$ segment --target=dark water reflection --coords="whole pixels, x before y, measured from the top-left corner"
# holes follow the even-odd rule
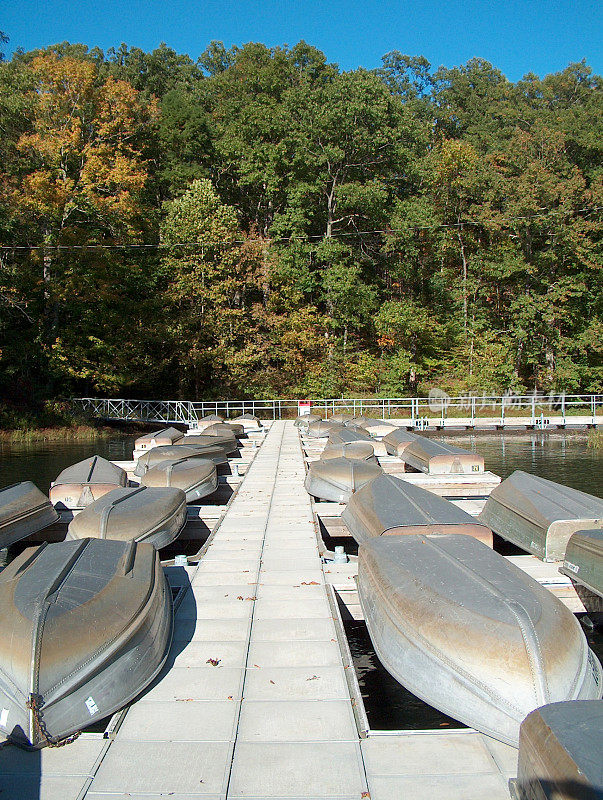
[[[43,492],[47,493],[51,483],[63,469],[92,455],[99,455],[110,460],[131,460],[135,436],[116,434],[115,437],[98,439],[93,441],[83,441],[63,440],[6,444],[0,442],[0,487],[26,480],[32,480]]]
[[[478,453],[484,456],[486,468],[505,479],[517,468],[598,496],[603,496],[603,450],[588,447],[588,435],[582,432],[546,432],[514,433],[501,431],[497,433],[466,433],[432,434],[430,438],[453,444]]]

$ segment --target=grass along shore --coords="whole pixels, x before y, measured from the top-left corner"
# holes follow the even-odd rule
[[[62,426],[21,428],[4,430],[0,429],[0,443],[14,443],[44,441],[72,440],[89,441],[113,437],[118,433],[114,428],[104,427],[94,427],[82,424],[70,426]]]

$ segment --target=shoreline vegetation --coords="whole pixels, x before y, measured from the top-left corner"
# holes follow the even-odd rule
[[[85,441],[108,438],[116,435],[116,429],[107,427],[94,427],[86,425],[76,425],[72,426],[64,426],[18,429],[0,430],[0,444],[5,443],[9,444],[42,441],[76,440]]]
[[[599,393],[603,382],[600,259],[603,224],[603,80],[584,60],[541,78],[531,73],[512,83],[496,66],[478,57],[453,68],[433,66],[422,56],[390,51],[378,69],[342,69],[309,42],[270,48],[258,42],[227,48],[216,40],[191,58],[162,44],[151,53],[126,44],[106,50],[68,41],[0,60],[0,226],[3,248],[0,270],[0,398],[21,409],[48,398],[75,396],[152,397],[312,397],[425,395],[435,385],[452,395],[488,388],[491,393]],[[28,425],[3,424],[0,399],[0,428],[22,430]]]

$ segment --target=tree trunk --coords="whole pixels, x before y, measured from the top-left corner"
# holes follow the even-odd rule
[[[457,229],[457,233],[462,261],[463,275],[462,281],[463,285],[463,320],[465,337],[467,336],[468,316],[467,278],[468,272],[464,243],[462,236],[462,228]]]

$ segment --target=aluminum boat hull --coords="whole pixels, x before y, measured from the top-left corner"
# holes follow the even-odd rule
[[[177,460],[164,461],[147,471],[141,480],[141,486],[156,487],[169,487],[181,489],[185,494],[187,503],[195,502],[213,493],[218,488],[218,479],[216,466],[212,461],[198,457]]]
[[[171,544],[178,536],[187,521],[186,494],[179,488],[158,488],[138,487],[113,490],[83,510],[70,522],[66,539],[100,538],[126,541],[147,542],[159,549]]]
[[[381,467],[375,463],[342,457],[333,459],[313,461],[309,466],[304,485],[308,494],[326,501],[341,503],[348,502],[353,493],[382,473]]]
[[[213,445],[198,444],[191,443],[191,445],[177,445],[170,447],[158,447],[144,454],[139,458],[134,470],[134,475],[141,477],[150,469],[156,466],[163,461],[174,460],[178,460],[188,457],[201,457],[214,462],[217,466],[228,462],[228,458],[223,445],[219,444]]]
[[[168,427],[139,437],[135,440],[134,447],[134,451],[144,451],[157,446],[173,445],[185,435],[180,431],[172,427]]]
[[[513,793],[516,800],[600,800],[603,796],[603,752],[601,742],[603,727],[603,701],[598,700],[562,702],[545,705],[529,714],[521,725],[519,740],[518,775],[513,787]]]
[[[450,502],[420,487],[390,475],[382,474],[353,494],[341,517],[358,544],[377,537],[423,534],[464,534],[477,539],[492,547],[492,533],[490,529]]]
[[[349,442],[351,443],[333,444],[327,444],[320,455],[320,459],[324,461],[329,459],[345,457],[346,458],[377,463],[372,443],[364,442]]]
[[[39,707],[44,726],[52,740],[59,740],[124,707],[152,681],[164,664],[170,647],[173,625],[171,593],[160,564],[158,554],[152,544],[86,539],[58,543],[27,549],[0,573],[0,734],[26,746],[43,747],[47,742],[36,719],[41,717],[27,706],[32,696]]]
[[[363,429],[353,426],[345,426],[334,430],[328,433],[328,441],[332,444],[340,444],[359,441],[370,442],[373,446],[375,455],[379,456],[383,456],[387,455],[387,450],[383,441],[378,441],[373,438]]]
[[[108,492],[127,485],[127,474],[124,470],[98,455],[94,455],[63,470],[57,477],[50,488],[49,497],[53,505],[60,509],[66,509],[83,508],[101,497]]]
[[[421,472],[434,475],[449,474],[475,474],[484,472],[484,457],[464,449],[423,437],[417,437],[400,453],[400,458],[409,466]]]
[[[359,548],[358,592],[368,630],[378,657],[392,676],[418,697],[447,714],[480,731],[517,748],[520,724],[527,714],[543,704],[557,701],[600,698],[603,679],[601,664],[589,648],[577,619],[552,593],[494,551],[470,537],[460,535],[387,537],[371,540]]]
[[[0,549],[6,548],[15,542],[41,530],[59,520],[59,515],[52,505],[48,497],[41,492],[32,482],[26,481],[8,486],[0,489]]]
[[[481,521],[502,537],[545,561],[563,561],[570,536],[579,530],[592,529],[603,529],[603,500],[583,492],[530,474],[517,469],[513,474],[493,489],[479,517]]]
[[[388,454],[400,457],[412,442],[422,437],[409,431],[397,429],[383,437],[382,441],[386,448]]]

